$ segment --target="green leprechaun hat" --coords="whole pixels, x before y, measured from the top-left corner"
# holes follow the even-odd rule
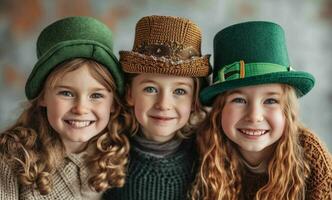
[[[215,97],[219,94],[228,90],[246,86],[271,83],[283,83],[293,86],[296,90],[298,97],[301,97],[310,91],[314,85],[315,81],[314,77],[310,74],[292,69],[289,63],[284,31],[278,24],[260,21],[253,21],[233,25],[226,28],[217,33],[214,39],[214,58],[213,81],[212,85],[202,90],[200,94],[200,99],[204,105],[211,105]]]
[[[30,100],[38,96],[43,87],[45,81],[47,77],[54,68],[63,62],[75,58],[86,58],[94,60],[105,66],[111,73],[116,83],[117,91],[120,95],[123,93],[124,86],[123,79],[123,73],[120,67],[120,63],[113,53],[113,39],[111,30],[103,23],[91,17],[77,16],[73,17],[69,17],[56,21],[45,28],[40,34],[37,41],[37,54],[38,60],[33,69],[27,81],[25,88],[26,96]]]

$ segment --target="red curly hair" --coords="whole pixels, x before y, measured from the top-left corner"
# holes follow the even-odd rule
[[[219,95],[215,100],[210,113],[207,117],[199,131],[196,140],[200,157],[200,162],[199,171],[196,177],[191,193],[192,199],[197,200],[235,200],[243,198],[242,174],[245,173],[244,167],[239,160],[240,154],[237,150],[235,144],[230,141],[225,135],[221,126],[222,111],[228,92]],[[295,91],[291,86],[283,85],[283,95],[281,103],[286,122],[284,133],[275,146],[274,154],[268,165],[268,183],[258,190],[255,196],[256,200],[284,199],[291,200],[305,199],[305,182],[310,170],[299,141],[299,135],[303,132],[310,132],[303,127],[298,120],[298,103]]]

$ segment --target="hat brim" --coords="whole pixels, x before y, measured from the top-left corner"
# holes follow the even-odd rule
[[[85,58],[92,59],[96,61],[106,67],[110,72],[114,78],[119,95],[122,95],[124,90],[123,75],[119,68],[119,62],[115,56],[109,48],[105,46],[98,42],[89,40],[73,40],[61,42],[52,48],[39,59],[29,77],[26,84],[25,89],[26,95],[28,99],[32,99],[38,96],[43,87],[45,81],[47,77],[56,66],[67,60],[75,58]]]
[[[141,54],[136,52],[130,51],[120,51],[120,62],[124,71],[128,73],[154,73],[172,75],[180,76],[199,77],[204,77],[210,74],[211,70],[211,65],[210,67],[209,59],[210,55],[206,55],[201,57],[194,57],[190,59],[186,60],[182,60],[176,61],[162,57],[157,57],[149,55]]]
[[[276,83],[280,83],[287,84],[294,87],[296,90],[298,98],[306,94],[313,88],[315,81],[314,77],[310,74],[305,72],[295,71],[289,71],[287,72],[282,72],[272,73],[256,76],[233,80],[223,82],[215,84],[205,88],[201,91],[200,96],[201,103],[207,106],[211,106],[215,97],[220,94],[226,91],[241,87],[256,85],[263,84]]]

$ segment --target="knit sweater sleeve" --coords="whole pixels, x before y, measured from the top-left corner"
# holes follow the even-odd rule
[[[12,170],[5,161],[5,159],[0,157],[0,199],[13,200],[18,200],[19,198],[19,194],[18,185],[16,177],[13,173]]]
[[[304,148],[305,155],[309,162],[310,166],[310,174],[307,181],[306,200],[332,200],[332,158],[329,152],[314,134],[308,132],[301,135],[300,140]]]

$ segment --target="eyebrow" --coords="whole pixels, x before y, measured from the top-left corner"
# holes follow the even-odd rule
[[[57,88],[62,89],[60,88],[64,89],[75,90],[75,88],[65,85],[55,85],[54,88]],[[107,88],[103,87],[104,88],[98,87],[94,87],[96,88],[88,88],[92,91],[109,91]]]
[[[281,95],[283,93],[277,92],[268,92],[264,94],[268,95]]]
[[[274,95],[282,95],[282,93],[281,92],[277,92],[271,91],[273,92],[265,92],[264,95],[269,95],[267,96]],[[240,90],[235,90],[230,92],[229,91],[228,95],[237,94],[235,93],[243,94],[245,93]]]
[[[143,80],[140,82],[138,83],[140,84],[149,83],[160,84],[158,82],[153,80],[147,79],[148,80]],[[192,88],[192,84],[185,82],[178,81],[180,82],[176,82],[174,83],[178,86],[179,85],[184,85],[189,87]]]

